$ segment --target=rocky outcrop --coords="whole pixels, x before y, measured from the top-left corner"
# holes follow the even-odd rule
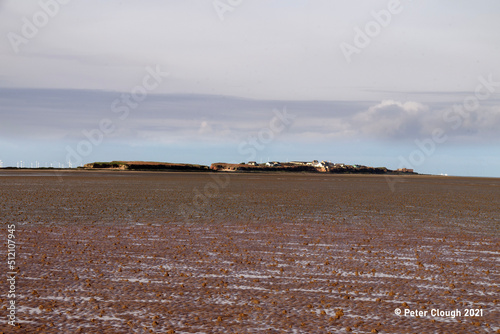
[[[267,166],[262,164],[255,166],[256,165],[241,164],[219,163],[213,163],[210,168],[215,171],[236,172],[267,172],[271,171],[280,172],[319,172],[315,167],[304,165],[289,165],[285,164],[278,166]]]
[[[236,164],[220,162],[214,163],[209,167],[204,165],[160,162],[128,161],[113,161],[109,162],[95,162],[83,165],[83,169],[89,170],[96,169],[119,170],[152,171],[152,170],[163,171],[194,171],[241,172],[304,172],[323,173],[346,174],[389,174],[393,175],[406,174],[418,174],[410,170],[399,170],[395,171],[382,167],[372,167],[355,165],[333,164],[324,166],[320,165],[316,166],[305,163],[301,164],[295,163],[282,163],[276,162],[272,164],[246,164],[244,163]]]
[[[97,162],[86,164],[82,167],[85,169],[99,169],[122,170],[127,170],[146,171],[155,170],[162,171],[160,170],[183,171],[207,171],[209,170],[208,166],[193,164],[174,163],[156,162],[132,161],[113,161],[109,162]]]
[[[213,163],[210,168],[215,171],[230,172],[313,172],[324,173],[347,174],[417,174],[412,172],[405,172],[389,170],[385,167],[373,167],[348,165],[336,166],[314,166],[310,164],[284,163],[280,163],[276,166],[271,166],[264,164],[255,165],[245,164],[235,164],[219,162],[217,163]]]

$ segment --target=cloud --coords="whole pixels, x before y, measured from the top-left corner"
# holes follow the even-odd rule
[[[111,119],[116,129],[106,137],[113,141],[164,143],[189,142],[223,142],[236,144],[267,127],[274,116],[273,110],[286,108],[289,113],[295,115],[295,120],[286,131],[282,132],[277,140],[290,142],[305,141],[309,142],[365,140],[384,142],[404,141],[411,142],[415,139],[431,136],[436,129],[442,129],[450,139],[450,143],[489,143],[500,140],[500,107],[497,101],[491,101],[463,117],[456,112],[456,105],[426,104],[414,101],[383,100],[379,102],[355,101],[311,101],[257,100],[220,96],[186,94],[150,95],[135,109],[131,110],[129,116],[122,120],[111,110],[111,103],[122,93],[88,90],[0,89],[0,139],[9,140],[19,139],[73,141],[85,138],[84,132],[98,128],[101,119]]]
[[[404,102],[389,100],[385,100],[371,107],[367,110],[356,115],[352,118],[351,125],[352,129],[358,131],[360,135],[374,138],[387,139],[402,139],[421,134],[422,124],[428,116],[429,107],[420,103],[412,101]]]
[[[217,94],[272,99],[350,99],[382,100],[386,97],[366,89],[452,91],[473,89],[477,76],[495,70],[500,46],[496,41],[500,22],[495,15],[500,6],[496,0],[473,3],[462,2],[453,7],[440,5],[430,14],[426,2],[409,2],[403,5],[404,11],[354,59],[349,67],[338,45],[344,42],[353,43],[355,26],[364,27],[372,12],[386,8],[388,1],[283,1],[273,2],[262,0],[247,1],[228,13],[225,21],[220,21],[211,1],[149,1],[146,7],[141,2],[114,0],[103,1],[89,0],[84,2],[73,1],[61,6],[57,14],[25,44],[20,45],[20,52],[16,54],[7,38],[0,38],[0,63],[9,65],[0,67],[1,84],[5,87],[25,87],[126,90],[135,85],[144,67],[159,64],[173,74],[168,82],[157,89],[161,93]],[[0,35],[5,37],[9,33],[22,34],[24,18],[30,19],[41,10],[40,1],[5,1],[0,14]]]
[[[359,135],[367,138],[393,140],[409,140],[426,137],[432,137],[434,132],[438,129],[444,132],[452,142],[464,144],[481,143],[488,143],[493,140],[497,142],[500,138],[497,130],[500,126],[500,104],[487,104],[469,112],[460,104],[450,105],[443,108],[439,106],[431,106],[412,101],[403,102],[387,100],[370,107],[367,111],[359,113],[348,122],[352,130],[357,131]]]
[[[208,134],[213,132],[213,130],[210,124],[206,121],[202,121],[200,127],[198,131],[201,134]]]

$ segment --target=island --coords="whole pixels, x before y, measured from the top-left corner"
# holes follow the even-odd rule
[[[222,162],[212,163],[210,167],[206,165],[178,163],[161,162],[139,161],[125,161],[95,162],[86,164],[79,169],[90,170],[101,169],[116,170],[153,171],[184,171],[197,172],[201,171],[205,172],[209,171],[216,172],[299,172],[322,173],[349,174],[390,174],[394,175],[403,174],[418,174],[412,169],[402,168],[395,170],[391,170],[385,167],[373,167],[356,164],[352,165],[341,163],[334,163],[327,161],[322,161],[315,160],[311,161],[294,161],[286,162],[272,161],[260,164],[254,161],[238,163],[228,163]]]

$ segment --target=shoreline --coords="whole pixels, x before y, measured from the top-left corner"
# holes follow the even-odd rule
[[[448,179],[459,178],[488,179],[497,180],[499,177],[487,176],[471,176],[449,175],[410,173],[397,173],[399,172],[381,174],[375,173],[343,173],[308,171],[293,172],[289,171],[228,171],[204,170],[193,171],[193,170],[159,169],[155,170],[150,169],[140,170],[129,170],[110,168],[29,168],[1,167],[0,173],[4,172],[8,173],[31,172],[58,173],[56,172],[71,173],[100,173],[104,172],[115,173],[134,173],[132,174],[141,173],[166,174],[180,174],[184,173],[191,174],[213,174],[236,175],[306,175],[311,176],[315,175],[322,176],[369,176],[392,177],[430,177]]]

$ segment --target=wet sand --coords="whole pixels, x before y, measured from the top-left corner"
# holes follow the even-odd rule
[[[284,174],[234,174],[188,173],[0,171],[1,198],[0,215],[6,235],[6,224],[16,224],[18,278],[16,302],[20,327],[7,326],[6,316],[0,318],[0,333],[283,333],[499,333],[500,179],[415,176],[388,177],[369,175]],[[395,314],[395,308],[427,312],[427,316],[415,317]],[[431,311],[459,311],[461,316],[432,316]],[[465,317],[466,309],[481,310],[483,316]],[[6,283],[0,304],[7,306]]]

